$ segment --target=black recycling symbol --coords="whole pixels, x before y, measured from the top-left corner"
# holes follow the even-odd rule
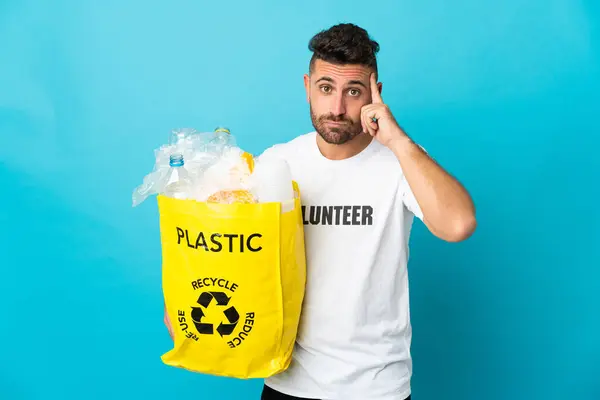
[[[204,292],[199,296],[197,303],[202,307],[192,307],[191,317],[199,334],[214,334],[214,327],[212,323],[203,322],[202,319],[205,315],[203,309],[208,307],[215,300],[215,306],[224,307],[228,306],[230,299],[232,299],[222,292]],[[235,307],[231,306],[223,311],[224,316],[226,317],[227,323],[222,322],[217,326],[216,330],[220,335],[221,337],[232,334],[239,320],[239,315]]]

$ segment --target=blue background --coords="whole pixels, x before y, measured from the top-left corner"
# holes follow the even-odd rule
[[[417,222],[412,239],[411,280],[415,400],[600,399],[600,215],[597,204],[600,163],[597,159],[600,129],[600,4],[594,0],[510,0],[499,2],[466,1],[379,1],[368,7],[364,1],[238,2],[51,1],[0,1],[0,261],[1,322],[0,391],[1,399],[210,399],[258,399],[262,381],[242,381],[198,375],[163,365],[159,358],[171,345],[162,321],[159,236],[156,205],[152,199],[132,210],[131,193],[153,166],[153,150],[167,140],[170,129],[186,126],[208,131],[221,124],[230,127],[243,148],[254,153],[312,129],[301,81],[310,57],[306,44],[314,33],[337,22],[350,21],[365,27],[382,46],[380,58],[383,97],[409,134],[470,189],[478,207],[479,230],[469,241],[454,245],[438,241]]]

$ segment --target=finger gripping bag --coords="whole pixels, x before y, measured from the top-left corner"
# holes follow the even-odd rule
[[[281,372],[289,366],[296,337],[306,281],[306,266],[303,227],[299,189],[294,181],[294,208],[282,210],[282,204],[277,202],[248,204],[244,203],[226,204],[176,199],[162,195],[157,196],[159,212],[162,249],[163,289],[167,311],[174,331],[174,347],[162,356],[162,361],[168,365],[202,373],[239,378],[265,378]]]

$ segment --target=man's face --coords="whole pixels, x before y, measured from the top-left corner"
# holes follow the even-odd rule
[[[326,142],[332,144],[344,144],[362,132],[361,115],[361,110],[364,105],[371,103],[370,74],[374,71],[370,68],[359,65],[337,65],[325,62],[317,59],[310,75],[305,75],[304,80],[313,125],[315,129]]]

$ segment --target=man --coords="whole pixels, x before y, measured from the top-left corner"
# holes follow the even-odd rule
[[[462,241],[471,235],[476,225],[474,205],[467,191],[404,132],[383,100],[381,94],[382,85],[377,82],[377,61],[378,43],[370,39],[366,31],[352,24],[340,24],[318,34],[310,42],[309,48],[313,53],[309,71],[304,80],[313,125],[316,131],[298,137],[287,143],[273,146],[265,151],[264,157],[277,156],[286,159],[301,190],[304,215],[307,256],[307,285],[299,333],[292,363],[287,371],[266,380],[262,399],[404,400],[410,398],[411,358],[410,354],[411,332],[407,272],[408,244],[413,216],[418,216],[435,236],[450,242]]]
[[[316,131],[267,149],[261,157],[281,157],[287,161],[300,188],[303,206],[307,257],[307,287],[293,360],[288,370],[266,380],[261,399],[405,400],[410,398],[412,367],[410,351],[411,335],[407,270],[409,236],[414,215],[422,220],[435,236],[450,242],[462,241],[471,235],[476,225],[474,205],[467,191],[403,131],[381,97],[382,85],[378,83],[376,54],[380,47],[363,29],[351,24],[340,24],[318,34],[310,41],[309,47],[313,54],[304,82],[313,125]]]

